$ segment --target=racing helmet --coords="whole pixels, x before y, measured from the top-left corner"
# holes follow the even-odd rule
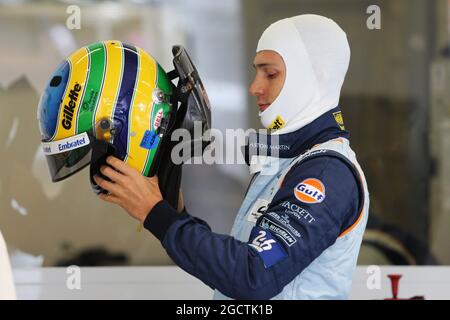
[[[42,146],[53,182],[65,179],[90,165],[90,182],[95,193],[106,192],[95,183],[93,178],[105,162],[108,155],[114,155],[144,175],[153,176],[158,170],[162,154],[167,152],[164,147],[174,129],[178,127],[184,127],[190,131],[194,121],[201,121],[204,131],[210,128],[211,118],[209,101],[197,71],[184,48],[178,45],[172,48],[174,68],[168,75],[153,57],[139,47],[119,41],[112,40],[99,42],[80,48],[59,65],[51,76],[39,102],[37,114],[41,135]],[[171,81],[178,78],[177,86]],[[202,143],[202,149],[206,147],[207,143]]]

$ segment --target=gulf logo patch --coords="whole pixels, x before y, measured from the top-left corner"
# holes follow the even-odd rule
[[[305,203],[313,204],[322,202],[325,198],[325,188],[323,184],[320,180],[313,178],[309,178],[304,180],[297,185],[294,190],[294,194],[297,199],[302,202]]]

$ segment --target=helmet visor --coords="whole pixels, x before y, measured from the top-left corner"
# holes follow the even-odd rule
[[[92,149],[88,134],[85,132],[69,138],[56,141],[48,142],[42,142],[43,149],[48,165],[51,177],[53,182],[61,181],[84,168],[91,163]]]

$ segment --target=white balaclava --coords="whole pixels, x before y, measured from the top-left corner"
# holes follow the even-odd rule
[[[301,128],[310,123],[321,115],[338,105],[341,88],[349,65],[350,55],[350,49],[345,32],[331,19],[318,15],[306,14],[280,20],[270,25],[263,33],[258,43],[256,52],[264,50],[271,50],[276,52],[282,57],[286,67],[286,75],[284,85],[278,96],[267,109],[259,113],[264,128],[274,129],[277,134],[292,132]]]

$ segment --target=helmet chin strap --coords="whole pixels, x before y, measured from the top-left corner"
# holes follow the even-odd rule
[[[94,179],[94,176],[98,175],[105,180],[109,181],[111,180],[100,172],[101,165],[106,165],[106,158],[111,155],[117,157],[116,150],[113,144],[103,140],[92,138],[91,145],[92,143],[92,153],[91,160],[89,177],[92,190],[97,194],[105,194],[108,192],[99,186],[98,186]]]
[[[158,166],[157,173],[159,180],[159,186],[164,199],[170,203],[175,208],[177,209],[182,175],[182,164],[175,164],[172,160],[171,155],[173,147],[180,142],[176,141],[171,141],[170,136],[175,129],[182,128],[188,130],[191,136],[190,147],[191,153],[196,154],[196,150],[201,149],[202,153],[210,141],[203,141],[203,135],[196,138],[194,129],[196,121],[202,123],[202,133],[210,128],[211,119],[209,102],[201,81],[197,71],[185,49],[181,46],[175,46],[171,49],[174,56],[173,62],[175,69],[168,73],[169,80],[174,80],[178,78],[177,86],[173,88],[175,93],[172,96],[172,105],[176,106],[174,113],[168,125],[168,133],[162,144],[161,154],[158,160]],[[192,155],[183,155],[183,159],[187,160]]]

